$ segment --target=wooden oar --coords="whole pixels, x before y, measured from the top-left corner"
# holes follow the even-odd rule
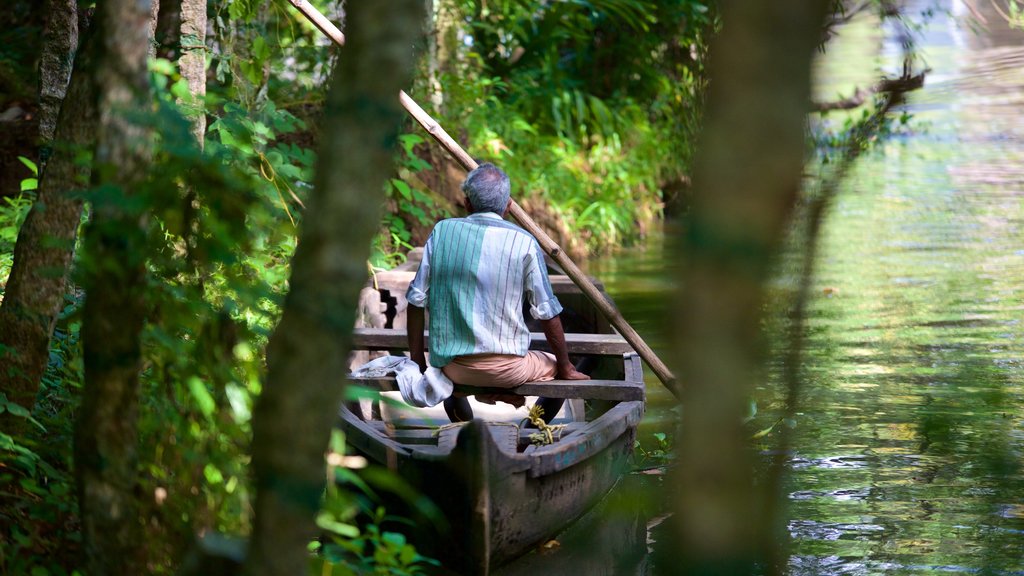
[[[673,374],[615,307],[609,303],[591,281],[544,231],[530,217],[513,199],[509,212],[518,223],[536,238],[542,249],[554,259],[580,288],[583,293],[608,320],[651,368],[660,380],[674,395],[679,396]],[[401,90],[399,97],[403,106],[426,131],[469,172],[479,165],[458,143],[405,92]],[[289,0],[292,4],[320,30],[339,46],[344,46],[345,39],[341,31],[306,0]]]

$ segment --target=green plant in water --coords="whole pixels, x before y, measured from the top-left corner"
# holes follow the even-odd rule
[[[634,444],[634,448],[641,457],[635,466],[639,469],[661,468],[669,465],[675,458],[671,437],[666,434],[661,432],[652,434],[653,441],[653,446],[649,444],[645,447],[638,439]]]

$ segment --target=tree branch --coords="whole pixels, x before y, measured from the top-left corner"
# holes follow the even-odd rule
[[[857,88],[852,96],[838,100],[826,102],[816,102],[812,104],[812,112],[825,113],[830,111],[855,109],[863,105],[873,95],[883,93],[899,96],[901,101],[903,95],[909,92],[920,89],[924,86],[925,75],[931,70],[925,70],[913,76],[906,72],[901,76],[896,78],[884,78],[874,85],[866,89],[862,88]]]

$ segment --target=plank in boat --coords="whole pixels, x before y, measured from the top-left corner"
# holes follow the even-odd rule
[[[568,351],[572,355],[616,356],[633,351],[629,344],[618,334],[594,334],[566,333],[565,337]],[[353,332],[353,348],[361,350],[404,350],[408,348],[406,329],[382,328],[356,328]],[[530,349],[551,351],[543,333],[532,332]],[[425,344],[429,351],[429,331],[425,331]]]

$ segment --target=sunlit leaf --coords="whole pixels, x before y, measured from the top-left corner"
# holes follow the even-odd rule
[[[187,386],[200,411],[204,416],[209,417],[213,414],[216,406],[214,399],[203,382],[199,378],[192,376],[187,381]]]

